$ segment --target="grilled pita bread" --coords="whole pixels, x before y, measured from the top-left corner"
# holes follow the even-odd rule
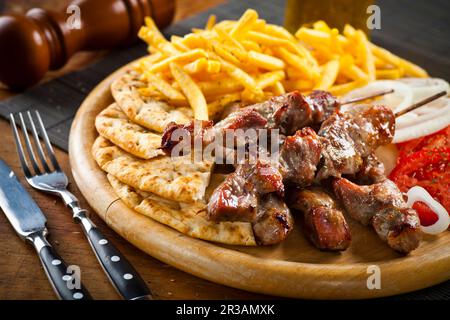
[[[99,134],[124,150],[139,158],[148,159],[156,157],[165,153],[159,149],[161,143],[161,135],[150,131],[136,124],[132,123],[118,106],[115,102],[105,109],[96,117],[95,124],[97,130]]]
[[[107,177],[116,193],[126,205],[140,213],[173,228],[182,233],[200,239],[228,244],[235,245],[245,245],[247,246],[256,245],[251,224],[244,222],[222,222],[218,223],[212,222],[206,219],[206,205],[203,203],[181,203],[164,199],[151,193],[139,191],[123,183],[112,175],[108,173]]]
[[[205,190],[209,183],[211,173],[213,166],[213,162],[194,162],[190,156],[171,157],[166,155],[146,160],[140,159],[126,152],[114,145],[109,141],[102,137],[98,137],[95,142],[92,148],[92,153],[94,158],[100,167],[105,171],[113,175],[122,182],[136,189],[150,192],[167,199],[184,202],[195,202],[204,200]]]
[[[128,117],[132,121],[144,127],[157,132],[163,132],[167,125],[171,122],[182,124],[188,123],[193,117],[192,109],[184,107],[174,107],[164,102],[156,100],[152,98],[141,96],[137,89],[145,85],[139,79],[139,74],[134,71],[129,71],[114,81],[111,87],[112,95],[119,106]]]

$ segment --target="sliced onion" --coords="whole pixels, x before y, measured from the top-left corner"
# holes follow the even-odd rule
[[[411,115],[407,118],[401,122],[400,117],[396,120],[396,128],[393,143],[398,143],[410,140],[431,134],[436,132],[450,125],[450,103],[449,101],[449,105],[443,108],[435,110],[427,114],[417,115]],[[409,115],[408,112],[405,116]]]
[[[427,226],[421,226],[421,230],[425,233],[431,234],[435,235],[447,230],[450,224],[450,217],[448,213],[444,207],[437,201],[423,188],[419,186],[413,186],[407,193],[408,200],[406,206],[411,207],[415,202],[420,201],[424,203],[433,211],[437,214],[438,220],[433,225]]]
[[[413,103],[417,102],[425,98],[442,91],[449,93],[450,89],[448,82],[442,79],[436,78],[403,78],[398,80],[399,81],[409,86],[413,91]]]
[[[376,99],[376,104],[381,104],[391,108],[395,112],[399,112],[405,109],[410,106],[413,102],[413,92],[411,88],[407,85],[398,81],[388,80],[380,80],[372,82],[365,86],[351,91],[344,96],[343,100],[345,100],[369,95],[383,90],[394,89],[393,93],[382,96]],[[354,107],[351,105],[344,105],[341,110],[344,112]]]
[[[442,97],[423,106],[409,112],[397,118],[396,119],[396,128],[401,128],[419,123],[435,117],[439,115],[446,117],[447,111],[450,107],[450,99],[446,97]]]

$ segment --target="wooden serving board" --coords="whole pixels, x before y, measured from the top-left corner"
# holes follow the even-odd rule
[[[98,215],[115,231],[134,245],[150,255],[181,270],[217,283],[254,292],[296,298],[327,299],[355,299],[388,296],[412,291],[431,286],[450,279],[450,231],[437,236],[425,236],[420,247],[406,257],[395,252],[379,239],[373,230],[348,219],[353,239],[350,248],[341,253],[321,252],[310,244],[303,236],[298,216],[295,229],[284,242],[276,246],[262,247],[248,247],[220,245],[189,237],[138,213],[125,206],[110,187],[105,174],[97,165],[91,155],[91,147],[97,135],[94,125],[95,116],[113,101],[110,91],[110,85],[115,78],[125,71],[126,66],[108,77],[95,88],[85,100],[78,111],[72,126],[69,142],[69,156],[74,178],[81,192]],[[381,288],[369,290],[367,286],[368,279],[372,274],[369,267],[374,265],[380,268]]]

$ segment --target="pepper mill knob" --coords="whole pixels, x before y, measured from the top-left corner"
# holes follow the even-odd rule
[[[69,22],[71,15],[65,12],[58,12],[36,8],[29,10],[25,15],[11,14],[0,17],[0,81],[14,89],[22,89],[30,86],[41,80],[47,71],[61,68],[75,52],[82,50],[92,50],[107,49],[123,45],[129,45],[137,39],[137,33],[146,16],[151,16],[159,27],[162,28],[170,24],[174,15],[175,0],[77,0],[72,2],[69,8],[77,8],[79,19],[76,24]]]

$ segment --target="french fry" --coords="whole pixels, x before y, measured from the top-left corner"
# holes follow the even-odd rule
[[[245,52],[246,51],[244,47],[241,43],[231,36],[221,28],[216,27],[214,30],[222,41],[227,42],[241,51]]]
[[[170,99],[177,100],[182,100],[184,97],[179,91],[174,88],[167,82],[159,76],[150,72],[145,72],[144,75],[148,82],[165,96]]]
[[[199,82],[198,84],[202,92],[207,96],[216,95],[226,94],[243,90],[244,86],[238,81],[229,77],[224,79],[212,81],[207,81]]]
[[[274,52],[277,52],[280,57],[288,64],[302,72],[304,75],[305,73],[306,78],[312,79],[316,79],[320,76],[317,70],[308,64],[308,61],[304,58],[302,58],[288,51],[287,49],[283,48],[279,48]]]
[[[397,67],[402,67],[407,75],[415,77],[428,77],[427,72],[418,66],[406,60],[399,57],[385,49],[370,43],[370,47],[374,55],[380,59],[389,63]]]
[[[276,95],[281,95],[286,93],[286,91],[284,87],[280,81],[279,81],[274,84],[274,85],[270,87],[270,90]]]
[[[375,68],[375,63],[374,59],[369,43],[366,36],[363,31],[359,30],[356,31],[356,36],[359,41],[359,48],[362,60],[362,68],[366,73],[370,81],[374,81],[376,79]]]
[[[256,83],[257,87],[261,89],[264,89],[278,83],[285,78],[285,75],[283,71],[279,70],[280,71],[274,71],[262,74],[257,78]]]
[[[193,50],[183,53],[178,54],[167,58],[156,63],[152,66],[148,70],[153,73],[168,69],[169,68],[169,64],[173,62],[184,62],[184,63],[193,61],[202,57],[207,57],[207,56],[206,52],[202,49],[193,49]]]
[[[376,78],[379,79],[397,79],[401,77],[402,73],[403,73],[401,69],[395,68],[397,69],[390,69],[380,70],[376,70]]]
[[[261,68],[268,70],[275,70],[284,69],[285,65],[283,61],[279,59],[266,54],[255,52],[257,51],[250,51],[248,54],[248,59],[249,63],[252,63]]]
[[[336,79],[337,75],[339,71],[339,61],[337,60],[331,60],[323,66],[322,77],[320,81],[314,88],[314,89],[319,90],[326,90],[332,86]]]
[[[216,16],[214,15],[210,15],[205,26],[205,30],[212,30],[212,29],[216,23]]]
[[[230,33],[230,36],[238,38],[244,36],[252,27],[256,22],[258,18],[258,15],[256,11],[251,9],[248,9],[241,17],[237,23],[232,29]]]
[[[169,66],[172,75],[175,80],[180,86],[181,89],[189,102],[191,107],[194,111],[194,115],[195,119],[200,120],[208,120],[208,109],[205,97],[204,96],[200,89],[191,77],[179,66],[175,63],[171,62]]]
[[[366,83],[367,85],[367,80],[355,80],[357,81],[352,81],[344,84],[334,85],[327,89],[332,94],[336,96],[340,96],[350,91],[365,85]]]

